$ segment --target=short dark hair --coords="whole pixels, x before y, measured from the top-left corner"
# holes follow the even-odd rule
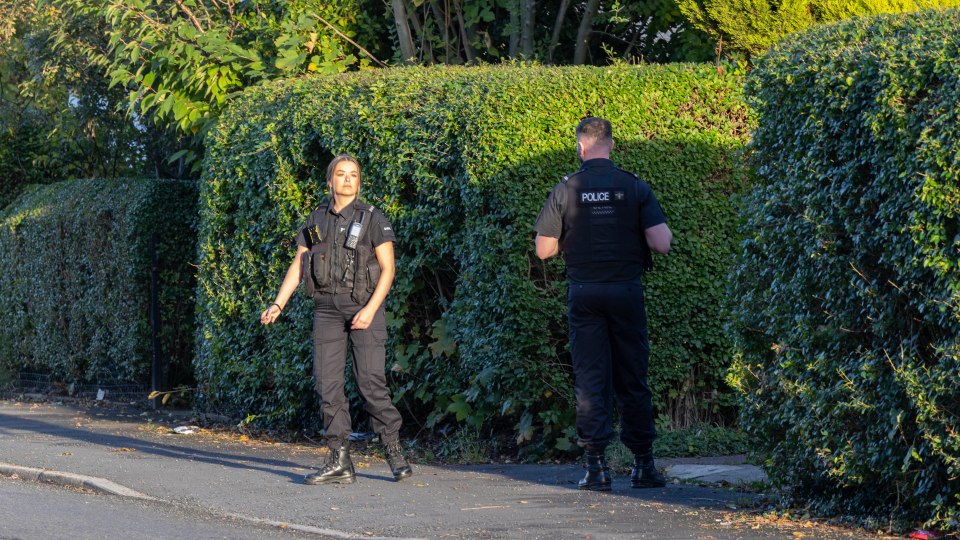
[[[576,128],[576,136],[578,139],[582,137],[597,140],[607,140],[612,141],[612,125],[608,120],[596,117],[585,117],[579,123]]]

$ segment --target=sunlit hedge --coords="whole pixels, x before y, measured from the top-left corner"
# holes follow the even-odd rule
[[[738,76],[719,74],[714,66],[674,65],[597,68],[512,67],[400,69],[280,82],[251,89],[233,103],[209,137],[201,199],[198,374],[202,406],[237,417],[256,415],[264,424],[316,428],[319,413],[310,381],[310,303],[299,297],[284,310],[282,325],[261,328],[256,315],[272,300],[293,253],[293,233],[322,198],[324,168],[334,153],[352,152],[364,166],[363,196],[384,210],[397,232],[398,274],[389,302],[391,385],[409,424],[435,428],[451,421],[565,448],[571,444],[573,409],[565,314],[565,281],[560,260],[544,264],[533,255],[533,225],[546,194],[564,174],[578,169],[572,132],[586,113],[611,119],[617,144],[613,160],[647,180],[657,193],[676,234],[675,250],[646,281],[652,340],[652,378],[662,425],[729,419],[732,396],[723,379],[733,349],[724,334],[724,289],[736,242],[736,216],[729,197],[742,189],[743,173],[735,156],[751,127]]]
[[[935,522],[942,527],[956,528],[960,510],[960,158],[960,81],[959,12],[931,12],[855,20],[795,37],[769,51],[749,76],[748,91],[760,115],[751,152],[761,184],[744,205],[745,236],[735,280],[736,326],[744,352],[731,377],[743,392],[742,419],[767,463],[769,475],[796,501],[818,511]]]

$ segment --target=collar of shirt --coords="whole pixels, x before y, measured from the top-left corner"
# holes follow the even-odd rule
[[[581,170],[590,169],[611,168],[615,168],[615,166],[611,160],[606,158],[596,158],[584,161],[581,166]]]
[[[349,220],[352,219],[356,212],[356,207],[360,199],[355,198],[351,203],[342,209],[339,213],[334,210],[334,205],[331,203],[328,208],[328,212],[333,215],[339,217]]]

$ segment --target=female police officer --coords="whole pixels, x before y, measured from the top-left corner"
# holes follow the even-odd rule
[[[261,323],[270,324],[276,320],[301,281],[314,302],[313,330],[314,372],[316,389],[321,399],[324,430],[330,450],[327,461],[319,471],[305,476],[306,484],[351,483],[355,482],[355,472],[349,453],[351,422],[348,403],[344,391],[344,376],[348,337],[352,345],[354,376],[375,430],[381,438],[389,465],[396,480],[410,477],[412,471],[403,454],[399,441],[401,417],[391,400],[385,377],[385,352],[386,328],[383,303],[392,284],[395,272],[393,242],[395,238],[391,225],[380,211],[358,200],[361,177],[359,162],[351,155],[341,154],[333,159],[327,169],[327,184],[331,201],[321,205],[310,214],[297,236],[298,248],[273,304],[261,313]]]

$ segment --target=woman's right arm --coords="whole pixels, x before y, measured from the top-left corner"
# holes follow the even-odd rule
[[[276,321],[279,317],[283,309],[297,288],[301,280],[301,263],[303,254],[309,250],[303,246],[299,246],[295,257],[288,269],[286,275],[274,301],[268,308],[261,313],[260,320],[262,324],[270,324]]]

